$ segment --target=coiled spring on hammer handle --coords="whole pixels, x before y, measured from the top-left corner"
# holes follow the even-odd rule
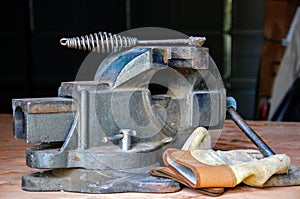
[[[131,47],[136,46],[137,42],[136,38],[122,36],[114,34],[103,32],[98,32],[100,33],[96,33],[77,37],[69,38],[63,38],[60,40],[60,44],[69,48],[72,48],[82,50],[86,50],[101,53],[106,53],[113,52]]]
[[[154,40],[138,40],[137,38],[121,36],[119,35],[103,32],[104,33],[100,32],[83,36],[69,38],[63,38],[60,40],[60,44],[67,47],[82,50],[86,50],[100,53],[104,53],[115,52],[124,49],[128,48],[133,47],[139,44],[149,45],[166,44],[187,44],[193,46],[202,46],[206,39],[205,37],[195,37],[191,36],[187,39],[176,39]]]

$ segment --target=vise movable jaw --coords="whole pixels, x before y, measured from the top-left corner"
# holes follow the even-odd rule
[[[180,148],[193,130],[199,126],[203,126],[209,129],[221,129],[225,118],[226,106],[226,92],[219,71],[209,55],[207,48],[186,46],[144,46],[109,54],[101,63],[96,73],[93,81],[84,81],[62,82],[58,92],[59,97],[12,99],[14,136],[20,139],[24,139],[29,143],[40,143],[40,145],[28,148],[26,152],[26,162],[29,167],[41,169],[53,169],[44,172],[25,175],[22,182],[23,189],[31,191],[51,191],[60,190],[77,192],[100,193],[138,191],[136,192],[172,192],[180,189],[179,183],[171,180],[153,177],[149,175],[149,168],[161,164],[162,153],[169,147]]]

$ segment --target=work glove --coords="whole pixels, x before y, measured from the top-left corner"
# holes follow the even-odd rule
[[[155,176],[170,178],[179,182],[191,188],[195,188],[201,192],[206,194],[215,196],[220,195],[224,192],[224,188],[229,187],[234,187],[241,183],[256,187],[264,187],[270,178],[276,174],[284,174],[289,170],[291,163],[290,157],[285,154],[279,154],[265,158],[258,150],[235,150],[223,151],[211,149],[211,137],[208,131],[202,127],[198,127],[187,140],[181,149],[171,148],[166,150],[163,154],[164,167],[158,167],[150,169],[150,173]]]

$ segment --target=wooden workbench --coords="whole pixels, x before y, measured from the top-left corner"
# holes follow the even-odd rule
[[[17,140],[13,138],[12,125],[12,115],[6,114],[0,114],[0,198],[88,198],[102,198],[106,199],[111,198],[144,198],[211,198],[192,189],[186,188],[176,193],[160,194],[138,193],[97,194],[87,194],[64,192],[33,192],[23,191],[21,187],[21,177],[26,174],[36,172],[37,170],[27,167],[25,161],[25,154],[26,148],[31,146],[23,140]],[[293,164],[300,166],[300,123],[289,123],[258,121],[247,121],[249,125],[253,128],[276,153],[284,153],[290,156]],[[300,198],[300,186],[278,187],[267,188],[261,189],[240,185],[231,189],[226,189],[226,192],[218,198],[279,198],[286,198],[293,199]],[[223,150],[256,148],[240,130],[235,125],[232,121],[226,120],[224,126],[222,133],[213,149]]]

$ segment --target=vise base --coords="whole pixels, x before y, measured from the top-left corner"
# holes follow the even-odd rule
[[[29,167],[47,170],[41,173],[36,173],[23,176],[22,185],[24,190],[35,191],[56,191],[60,190],[77,192],[96,193],[129,192],[174,192],[180,189],[180,184],[172,180],[150,176],[149,168],[162,164],[162,153],[169,147],[180,148],[194,129],[200,126],[205,127],[210,130],[221,130],[225,119],[226,105],[226,92],[219,71],[209,55],[207,48],[191,46],[144,46],[109,54],[99,66],[93,81],[84,81],[62,82],[58,92],[58,97],[16,99],[12,99],[14,136],[20,139],[24,139],[29,143],[39,143],[39,145],[26,149],[26,162]]]

